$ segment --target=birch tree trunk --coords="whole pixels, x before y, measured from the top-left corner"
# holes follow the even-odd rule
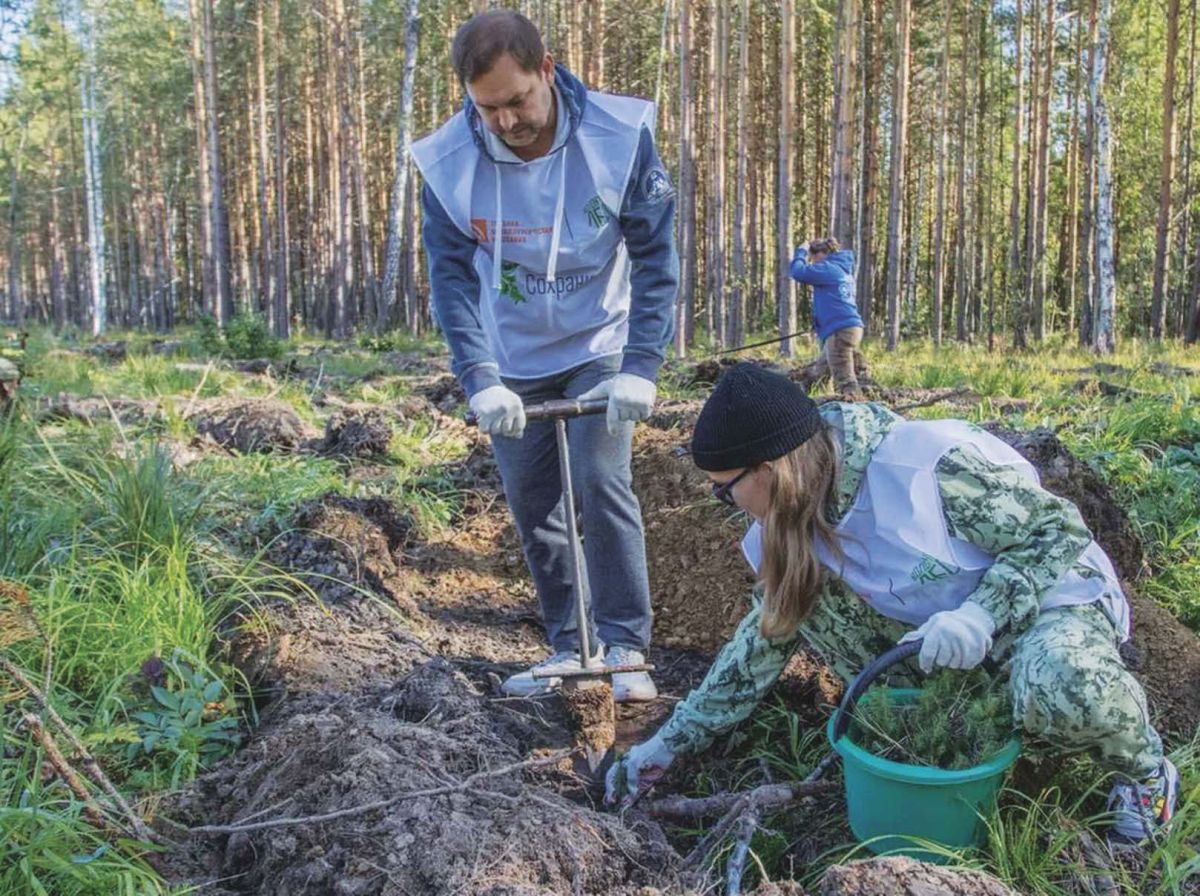
[[[382,294],[383,312],[378,315],[377,328],[381,333],[391,325],[396,299],[396,285],[400,268],[401,244],[404,204],[410,168],[408,158],[412,140],[413,84],[417,53],[420,20],[418,0],[409,0],[406,14],[405,57],[402,80],[399,116],[399,136],[396,146],[391,194]]]
[[[1116,291],[1113,249],[1113,184],[1111,168],[1111,135],[1104,86],[1110,30],[1112,0],[1100,0],[1090,88],[1096,115],[1097,208],[1096,213],[1096,260],[1097,296],[1092,341],[1092,349],[1098,353],[1112,353],[1115,348],[1115,315]]]
[[[888,325],[887,348],[891,352],[897,348],[900,332],[900,299],[902,230],[905,177],[905,161],[908,139],[908,88],[910,64],[911,20],[911,0],[895,0],[896,56],[893,102],[891,179],[889,201],[887,267],[887,301]]]
[[[85,199],[87,219],[90,289],[91,299],[91,327],[94,337],[104,334],[107,323],[107,304],[106,279],[104,270],[105,250],[102,168],[100,155],[98,114],[96,95],[96,62],[94,13],[86,2],[82,8],[83,18],[81,31],[84,53],[84,64],[81,69],[81,105],[83,121],[83,141],[85,176]]]

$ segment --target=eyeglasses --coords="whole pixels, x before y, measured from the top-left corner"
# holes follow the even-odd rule
[[[743,478],[753,471],[756,467],[748,467],[740,473],[725,483],[712,483],[712,494],[714,498],[730,506],[736,506],[736,501],[732,494],[733,487]]]

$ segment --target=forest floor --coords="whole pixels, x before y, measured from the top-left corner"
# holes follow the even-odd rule
[[[184,574],[223,599],[222,611],[196,623],[212,636],[200,647],[161,631],[114,660],[102,685],[80,680],[101,671],[71,664],[70,619],[54,565],[38,559],[66,525],[10,525],[0,577],[25,584],[47,644],[26,640],[9,649],[34,680],[56,678],[50,691],[102,760],[111,750],[111,769],[163,841],[154,852],[122,848],[138,867],[139,892],[305,894],[487,893],[492,894],[719,892],[730,841],[687,861],[713,817],[686,829],[635,810],[606,810],[599,781],[582,774],[560,697],[506,699],[499,682],[547,653],[538,611],[486,439],[462,422],[463,397],[437,351],[413,344],[386,353],[324,345],[300,346],[278,360],[243,363],[158,353],[148,344],[88,351],[42,339],[29,352],[4,497],[11,521],[44,515],[35,492],[56,477],[68,483],[98,450],[138,469],[105,503],[110,519],[150,515],[139,489],[195,494],[188,519],[205,519],[196,542],[237,561],[222,567],[208,555]],[[1200,719],[1200,646],[1194,633],[1200,582],[1188,564],[1200,526],[1200,418],[1191,406],[1191,380],[1200,370],[1175,356],[1136,353],[1105,368],[1069,351],[1000,373],[982,352],[888,360],[876,355],[872,397],[908,414],[964,417],[991,424],[1037,466],[1047,487],[1074,500],[1128,585],[1136,628],[1125,658],[1147,689],[1157,723],[1184,772],[1188,796],[1169,840],[1156,851],[1109,856],[1096,850],[1107,784],[1085,758],[1054,762],[1032,748],[1019,763],[984,848],[952,856],[951,870],[989,872],[987,881],[891,864],[843,867],[866,854],[853,843],[839,786],[761,820],[745,881],[760,892],[901,893],[922,874],[929,893],[1200,893],[1196,737]],[[618,707],[617,749],[647,738],[702,675],[745,611],[752,579],[737,547],[746,521],[710,499],[702,476],[677,453],[721,364],[681,362],[668,365],[657,414],[634,437],[634,481],[645,521],[655,618],[652,654],[661,697],[652,704]],[[803,779],[828,751],[822,728],[842,686],[817,658],[801,651],[757,713],[703,756],[679,763],[653,794],[705,795]],[[76,863],[65,871],[49,860],[31,865],[24,878],[59,882],[47,892],[104,893],[109,837],[50,844],[10,821],[4,831]],[[175,695],[188,690],[182,668],[201,671],[212,698],[181,735],[146,741],[164,701],[138,684],[139,673]],[[5,742],[5,804],[21,805],[21,776],[39,768],[42,805],[62,810],[51,772],[16,755],[32,741],[14,722]],[[241,721],[238,749],[221,749],[213,728],[222,714]],[[55,474],[32,481],[20,460],[53,454]],[[157,472],[141,473],[147,450],[164,460]],[[183,519],[182,505],[170,504],[166,531]],[[166,660],[167,672],[146,669],[151,656]],[[88,471],[92,493],[109,480]]]

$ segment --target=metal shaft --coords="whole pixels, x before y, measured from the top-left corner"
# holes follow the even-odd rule
[[[585,670],[597,664],[592,661],[588,622],[589,590],[586,566],[578,531],[571,475],[566,419],[560,416],[554,418],[555,429],[568,537],[571,571],[573,581],[581,662]]]

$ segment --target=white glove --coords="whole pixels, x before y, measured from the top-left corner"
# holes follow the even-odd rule
[[[502,385],[495,385],[481,390],[470,398],[469,405],[477,418],[479,429],[493,436],[499,435],[519,439],[523,434],[526,423],[524,407],[520,398],[516,393]]]
[[[635,374],[619,373],[578,396],[578,400],[587,400],[599,398],[608,398],[607,417],[607,427],[610,435],[615,436],[619,433],[621,423],[638,421],[646,419],[652,411],[656,396],[656,386],[653,382]]]
[[[919,667],[927,674],[936,666],[970,670],[982,662],[991,648],[995,622],[990,613],[980,605],[968,600],[956,609],[935,613],[920,627],[901,638],[899,644],[924,638],[919,654]]]
[[[676,757],[667,747],[660,734],[656,734],[648,740],[633,747],[610,768],[606,776],[605,803],[612,804],[620,800],[628,805],[661,778]],[[619,792],[619,779],[623,767],[625,776],[623,792]]]

